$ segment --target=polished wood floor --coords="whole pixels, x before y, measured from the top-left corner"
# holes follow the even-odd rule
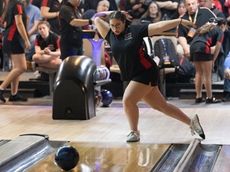
[[[52,120],[52,99],[45,97],[43,98],[30,98],[28,102],[24,103],[12,103],[8,102],[4,104],[0,104],[0,139],[13,139],[21,134],[30,133],[34,133],[45,134],[49,136],[51,140],[63,140],[85,142],[105,142],[124,143],[129,130],[128,123],[123,111],[121,100],[114,100],[110,107],[106,108],[101,107],[97,107],[96,112],[96,117],[92,118],[89,120]],[[189,127],[178,121],[168,117],[157,111],[148,107],[148,106],[141,102],[139,105],[140,109],[140,117],[139,126],[141,133],[141,143],[188,143],[195,137],[190,134]],[[224,103],[207,105],[203,103],[196,105],[193,100],[189,100],[173,98],[169,98],[168,101],[182,109],[187,114],[191,117],[195,114],[198,114],[205,131],[207,139],[202,143],[230,144],[230,138],[228,134],[230,130],[230,103]],[[32,72],[27,72],[22,75],[21,80],[28,80],[28,78],[34,77]],[[0,79],[2,80],[7,73],[0,72]]]
[[[82,142],[103,142],[124,143],[129,130],[127,121],[122,108],[122,104],[120,100],[114,100],[111,106],[107,108],[97,107],[96,112],[96,117],[92,118],[89,120],[52,120],[52,99],[44,98],[32,98],[26,103],[18,103],[16,104],[8,102],[0,105],[0,139],[13,139],[21,134],[32,133],[45,134],[49,136],[51,140],[62,140]],[[168,117],[157,111],[150,108],[143,103],[140,103],[140,117],[139,126],[141,133],[141,143],[188,143],[195,137],[190,134],[189,127],[178,121]],[[207,139],[202,143],[221,144],[230,144],[230,138],[228,133],[230,129],[230,103],[224,103],[208,105],[204,104],[196,105],[193,104],[193,100],[185,100],[171,99],[169,102],[179,107],[191,117],[195,114],[198,114],[205,131]]]

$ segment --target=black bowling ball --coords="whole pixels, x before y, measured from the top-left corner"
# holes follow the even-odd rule
[[[62,169],[66,171],[68,171],[72,169],[78,164],[79,158],[79,154],[78,152],[74,147],[70,146],[63,146],[59,148],[55,154],[55,161],[58,166]]]

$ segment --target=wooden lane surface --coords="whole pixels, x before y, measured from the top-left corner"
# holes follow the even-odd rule
[[[142,172],[147,172],[151,170],[160,159],[162,156],[168,149],[170,145],[168,144],[143,144],[135,143],[131,144],[97,143],[81,143],[71,142],[70,144],[78,150],[80,156],[80,160],[78,164],[72,171],[75,172],[89,172],[93,171],[98,172]],[[48,156],[44,159],[40,161],[25,171],[31,172],[35,172],[33,171],[40,172],[54,172],[63,171],[55,164],[54,159],[55,153]]]

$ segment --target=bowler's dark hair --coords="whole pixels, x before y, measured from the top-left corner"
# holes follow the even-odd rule
[[[109,16],[110,21],[112,19],[116,19],[121,21],[125,23],[126,22],[126,18],[125,14],[120,11],[116,11],[112,12]]]

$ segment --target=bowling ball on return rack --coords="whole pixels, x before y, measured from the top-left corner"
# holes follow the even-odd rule
[[[104,89],[102,90],[101,91],[101,97],[102,107],[110,107],[108,106],[112,103],[113,99],[113,96],[111,92],[111,91]]]
[[[101,66],[97,67],[97,68],[94,73],[94,81],[108,80],[110,77],[110,72],[108,68],[104,66]]]
[[[58,166],[62,169],[66,171],[68,171],[74,168],[78,163],[80,158],[79,155],[78,151],[74,148],[75,147],[65,145],[65,146],[60,147],[56,152],[55,155],[55,161]]]

